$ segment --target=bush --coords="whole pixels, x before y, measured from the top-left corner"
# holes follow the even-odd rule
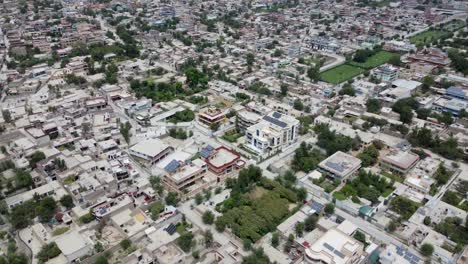
[[[132,243],[129,239],[125,239],[120,242],[120,247],[121,245],[122,249],[126,250],[131,247]]]
[[[55,242],[52,242],[48,244],[43,246],[41,250],[37,255],[36,257],[42,262],[46,262],[51,259],[56,257],[62,253]]]

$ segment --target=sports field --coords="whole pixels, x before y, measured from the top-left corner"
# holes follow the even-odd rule
[[[361,68],[354,66],[346,64],[344,64],[328,70],[320,74],[320,76],[321,80],[334,84],[338,84],[350,79],[364,72],[365,71]]]

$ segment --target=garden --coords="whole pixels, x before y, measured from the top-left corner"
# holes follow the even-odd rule
[[[231,196],[223,202],[216,206],[216,210],[224,214],[217,218],[215,224],[217,230],[222,231],[226,228],[230,228],[233,233],[244,241],[256,242],[266,234],[275,230],[278,225],[293,213],[295,208],[301,205],[301,202],[304,197],[298,197],[301,192],[291,187],[287,187],[277,180],[272,180],[262,177],[261,169],[251,165],[247,169],[243,169],[239,174],[238,179],[229,179],[227,182],[227,187],[232,189]]]
[[[350,197],[352,198],[353,202],[358,202],[359,204],[359,199],[356,197],[360,197],[368,200],[375,204],[379,202],[379,197],[386,197],[390,195],[395,189],[393,186],[394,182],[390,181],[386,178],[372,173],[361,170],[357,176],[346,184],[341,190],[334,193],[333,195],[336,199],[340,200],[344,200]]]

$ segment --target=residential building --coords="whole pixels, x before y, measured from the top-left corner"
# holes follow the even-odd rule
[[[398,68],[389,64],[385,64],[376,68],[373,72],[373,74],[376,78],[386,82],[393,82],[398,78],[398,74],[399,72]]]
[[[438,99],[433,103],[432,109],[439,112],[448,112],[452,114],[454,116],[458,116],[460,113],[460,111],[465,110],[465,112],[468,108],[468,101],[455,98],[448,99],[442,97]]]
[[[361,166],[361,160],[353,156],[340,151],[338,151],[326,159],[319,163],[318,167],[321,172],[330,177],[343,181],[356,172]]]
[[[299,126],[299,122],[296,118],[276,112],[272,112],[261,119],[258,123],[247,128],[246,135],[246,146],[261,155],[266,155],[275,153],[279,151],[284,147],[289,145],[297,141]]]
[[[203,112],[198,115],[198,120],[203,124],[209,127],[213,125],[214,124],[220,124],[224,122],[226,118],[224,112],[221,110],[217,108],[213,107],[209,107],[206,111]]]
[[[181,196],[185,195],[190,196],[199,192],[203,190],[207,183],[204,179],[207,171],[207,166],[205,162],[200,159],[193,160],[181,161],[173,159],[165,168],[166,174],[162,177],[162,182],[168,191],[175,192]]]
[[[416,164],[419,160],[419,156],[408,151],[403,151],[395,149],[392,149],[389,153],[385,154],[380,157],[380,166],[384,169],[388,170],[391,172],[400,174],[404,175],[408,173]]]
[[[358,263],[364,255],[364,245],[360,242],[346,234],[337,228],[332,228],[307,248],[305,249],[304,256],[304,263],[308,263],[312,264],[314,263],[337,264],[351,264]]]
[[[209,170],[214,173],[218,176],[217,181],[218,183],[233,172],[240,169],[244,167],[245,163],[241,158],[239,154],[223,146],[221,146],[215,149],[209,146],[207,146],[200,152],[201,156],[205,158],[205,161],[208,166]]]
[[[133,146],[129,150],[129,154],[141,161],[150,166],[156,164],[167,156],[174,151],[173,147],[168,145],[162,141],[158,139],[147,139],[149,140],[142,141]]]

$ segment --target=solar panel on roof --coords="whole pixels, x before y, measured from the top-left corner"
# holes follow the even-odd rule
[[[263,118],[264,120],[276,125],[282,127],[282,128],[287,127],[287,124],[284,122],[274,118],[270,116],[264,116]]]
[[[323,247],[325,247],[329,250],[333,252],[334,248],[334,247],[327,243],[322,244],[325,246]]]
[[[282,114],[277,112],[275,112],[272,114],[274,118],[278,119],[281,118]]]
[[[321,212],[324,207],[323,205],[317,202],[312,202],[311,206],[310,204],[311,209],[315,210],[317,212]]]
[[[340,258],[344,258],[345,256],[343,253],[337,250],[335,250],[333,251],[335,255],[339,256]]]
[[[176,231],[177,228],[176,227],[174,224],[170,224],[165,230],[169,235],[173,235]]]
[[[325,164],[326,166],[335,170],[339,172],[342,172],[346,169],[340,164],[335,162],[329,161],[327,161]]]
[[[175,172],[180,165],[179,161],[173,160],[168,164],[166,165],[164,169],[168,172]]]

